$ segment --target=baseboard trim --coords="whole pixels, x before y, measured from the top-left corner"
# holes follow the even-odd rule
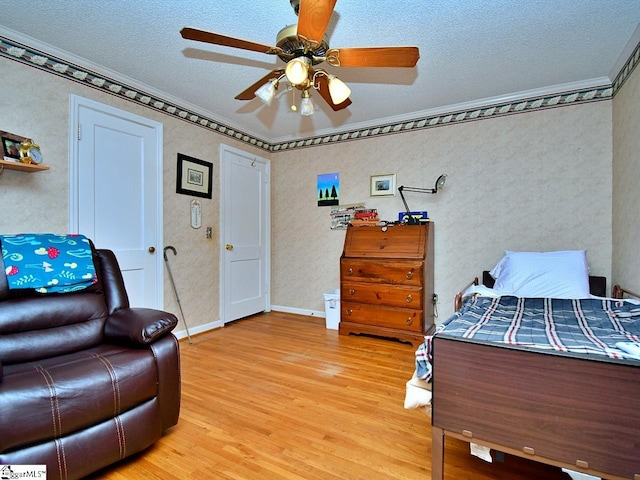
[[[271,305],[271,310],[287,313],[325,318],[327,317],[324,311],[319,311],[307,309],[302,309],[290,307],[275,305]]]
[[[189,332],[191,336],[202,333],[219,328],[223,327],[223,324],[221,320],[217,320],[219,321],[210,322],[202,325],[198,325],[194,327],[189,328]],[[173,332],[174,336],[180,340],[188,337],[186,329]]]
[[[324,311],[320,311],[282,306],[275,305],[271,305],[270,309],[274,311],[282,312],[314,317],[326,318],[326,315]],[[191,336],[207,332],[224,326],[221,320],[215,321],[189,328],[189,332]],[[188,337],[186,329],[173,331],[174,336],[180,340]]]

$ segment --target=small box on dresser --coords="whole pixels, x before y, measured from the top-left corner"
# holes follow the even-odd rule
[[[340,334],[367,334],[392,338],[418,345],[423,341],[423,337],[432,330],[434,325],[433,284],[433,222],[417,225],[406,225],[351,227],[347,229],[340,267],[341,311]]]

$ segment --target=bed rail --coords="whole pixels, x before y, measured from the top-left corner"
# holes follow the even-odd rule
[[[468,284],[460,291],[455,295],[454,302],[454,311],[456,311],[460,309],[462,305],[462,300],[464,292],[473,285],[477,286],[479,284],[479,280],[476,276],[473,281]]]
[[[635,298],[640,299],[640,294],[634,292],[624,288],[617,284],[613,287],[612,293],[612,297],[617,299],[621,299],[625,297],[624,296],[626,293],[627,295]]]

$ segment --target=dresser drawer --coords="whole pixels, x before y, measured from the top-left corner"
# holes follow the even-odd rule
[[[404,285],[419,286],[423,285],[424,267],[424,262],[416,261],[407,261],[363,260],[341,259],[341,279],[343,282],[350,281],[357,281],[377,283],[385,283],[397,285]]]
[[[377,326],[419,332],[423,331],[422,321],[423,317],[423,311],[404,308],[395,308],[376,305],[368,305],[343,301],[341,298],[341,321],[358,323],[373,326]]]
[[[367,227],[348,230],[346,235],[343,253],[345,258],[387,258],[410,259],[424,259],[429,235],[429,225],[401,226]]]
[[[372,283],[342,282],[341,298],[343,301],[369,304],[374,305],[384,305],[392,307],[408,308],[422,310],[423,308],[423,289],[419,287],[400,285],[393,285]]]

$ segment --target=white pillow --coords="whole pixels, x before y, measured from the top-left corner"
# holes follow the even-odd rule
[[[575,250],[573,251],[538,252],[515,252],[507,251],[505,257],[489,272],[496,280],[494,289],[502,295],[510,295],[531,298],[552,298],[573,299],[590,297],[589,282],[589,273],[585,250]]]

